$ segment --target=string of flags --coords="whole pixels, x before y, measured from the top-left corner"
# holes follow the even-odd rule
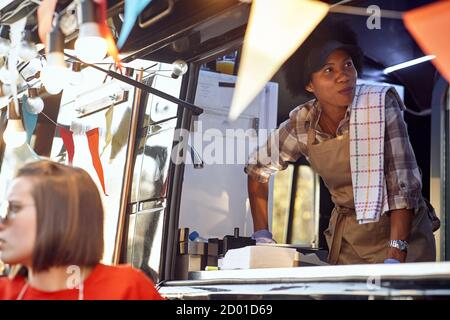
[[[43,112],[41,112],[45,117],[55,125],[61,137],[68,156],[68,164],[73,165],[74,156],[77,149],[74,140],[74,131],[79,135],[83,135],[86,137],[89,150],[91,157],[92,164],[96,172],[104,194],[107,195],[106,190],[103,166],[100,158],[99,149],[100,132],[98,127],[87,130],[81,126],[72,131],[70,127],[57,123],[52,120]],[[30,113],[28,109],[27,98],[25,95],[22,99],[22,111],[27,138],[27,144],[29,145],[33,134],[36,128],[38,118],[38,114]],[[111,142],[111,133],[112,111],[114,106],[111,106],[105,116],[107,130],[109,127],[109,133],[107,133],[105,141],[106,144],[102,152],[102,154],[104,150]]]
[[[107,22],[107,0],[92,0],[97,6],[97,18],[100,35],[106,40],[107,46],[107,53],[112,57],[115,62],[117,67],[121,70],[121,62],[118,47],[122,48],[125,43],[135,24],[138,17],[141,13],[153,0],[125,0],[124,18],[117,44],[117,46],[110,28]],[[57,0],[43,0],[40,5],[37,12],[38,20],[38,32],[42,43],[47,44],[47,36],[51,30],[53,23],[52,23],[56,8]]]
[[[237,83],[229,116],[233,119],[237,118],[245,109],[264,84],[269,80],[282,64],[302,43],[317,25],[328,13],[330,6],[319,1],[305,0],[287,0],[282,3],[270,0],[253,0],[250,17],[245,36]],[[107,53],[112,57],[117,68],[121,70],[122,66],[118,48],[123,48],[139,16],[145,8],[152,4],[152,0],[125,0],[125,13],[117,44],[107,22],[107,0],[83,0],[76,3],[80,13],[78,21],[79,33],[75,46],[78,51],[77,55],[81,60],[91,63],[101,62]],[[450,43],[446,32],[434,32],[438,30],[450,30],[450,1],[439,1],[407,12],[402,16],[405,26],[424,52],[435,57],[432,62],[443,76],[450,82]],[[41,41],[46,47],[46,64],[40,73],[40,80],[50,95],[61,92],[64,79],[63,72],[67,71],[64,55],[64,36],[59,32],[59,13],[56,13],[58,0],[42,0],[37,11],[38,23],[38,33]],[[0,58],[7,56],[7,66],[2,67],[7,76],[1,88],[2,95],[13,96],[15,113],[19,115],[18,93],[16,83],[19,78],[18,63],[24,59],[18,50],[9,50],[18,46],[9,44]],[[99,127],[85,131],[93,165],[105,192],[104,179],[100,156],[105,151],[105,147],[99,155]],[[30,143],[32,135],[36,128],[38,116],[30,107],[32,96],[28,97],[24,96],[22,106],[23,123],[26,130],[26,141]],[[56,124],[68,152],[69,162],[73,161],[76,150],[72,131],[61,125]],[[106,116],[107,122],[105,143],[114,145],[109,122],[112,117],[112,110]],[[1,26],[1,37],[9,35],[8,26]],[[16,135],[24,133],[21,125],[13,128]],[[21,117],[7,120],[17,124]],[[105,50],[101,52],[99,43],[103,43]],[[26,20],[21,30],[26,31]],[[96,45],[92,45],[91,39],[97,40]],[[80,57],[93,58],[90,62]],[[10,43],[11,39],[5,39],[6,43]]]
[[[122,73],[122,66],[115,40],[108,24],[107,8],[108,4],[107,0],[83,0],[76,3],[79,33],[75,46],[77,57],[86,62],[91,63],[101,62],[107,53],[113,58],[115,67]],[[63,29],[68,30],[64,18],[68,14],[61,10],[57,0],[41,0],[37,11],[38,33],[40,40],[46,48],[45,63],[42,67],[39,77],[48,94],[57,94],[63,90],[67,68],[64,56],[64,38]],[[67,151],[69,163],[73,164],[75,154],[78,146],[72,130],[63,125],[56,123],[43,112],[44,103],[39,96],[23,95],[21,105],[18,100],[17,86],[11,85],[11,94],[15,103],[9,107],[14,107],[16,118],[8,118],[11,124],[20,123],[12,131],[12,137],[21,137],[6,144],[12,148],[24,144],[31,149],[30,143],[37,126],[39,114],[40,112],[50,121],[54,123]],[[111,159],[122,149],[126,135],[125,127],[121,125],[113,137],[111,130],[111,124],[113,112],[112,107],[106,114],[106,132],[105,145],[99,155],[99,146],[100,132],[98,127],[83,131],[91,157],[92,164],[97,174],[104,193],[106,194],[104,171],[100,158],[107,146],[111,144]],[[152,0],[137,1],[125,0],[125,17],[119,40],[122,46],[127,39],[140,13],[150,4]],[[8,55],[8,70],[12,79],[11,84],[20,77],[17,69],[18,57],[16,50],[9,50]],[[39,98],[42,105],[38,108],[32,106],[32,102]],[[21,28],[25,30],[26,18]],[[16,47],[16,41],[11,46]],[[105,48],[104,52],[100,49]],[[27,86],[32,89],[38,89]]]
[[[103,167],[100,159],[99,150],[99,128],[95,128],[84,132],[88,142],[92,163],[98,177],[104,193],[107,195],[106,193]],[[72,165],[76,149],[74,141],[73,132],[58,124],[58,130],[68,153],[69,163]]]

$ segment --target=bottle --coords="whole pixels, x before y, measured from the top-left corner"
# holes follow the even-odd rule
[[[205,238],[200,236],[198,232],[196,231],[194,231],[189,234],[189,239],[194,242],[203,242],[207,243],[208,241],[209,240]]]

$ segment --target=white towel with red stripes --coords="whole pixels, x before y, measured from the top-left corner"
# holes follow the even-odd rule
[[[389,210],[387,199],[387,190],[384,172],[384,145],[385,123],[385,97],[387,92],[391,87],[386,86],[368,85],[357,85],[355,92],[355,96],[352,105],[351,110],[349,130],[350,140],[350,159],[355,209],[357,219],[360,224],[370,223],[378,221],[381,215]]]

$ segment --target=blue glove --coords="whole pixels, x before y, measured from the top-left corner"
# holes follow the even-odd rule
[[[253,233],[252,238],[256,240],[256,243],[277,243],[273,240],[273,236],[271,232],[265,229],[261,230],[259,230]]]
[[[384,260],[384,264],[395,264],[400,263],[400,261],[396,259],[392,258],[389,258]]]

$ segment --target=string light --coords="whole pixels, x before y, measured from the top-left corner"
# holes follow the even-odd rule
[[[188,70],[188,66],[186,62],[182,60],[177,60],[172,63],[173,70],[171,76],[173,77],[171,78],[177,79],[180,75],[184,75],[187,71]]]
[[[78,4],[79,30],[78,38],[75,43],[75,48],[78,58],[83,61],[89,63],[93,63],[101,61],[106,56],[107,50],[107,42],[101,35],[99,26],[96,15],[96,7],[92,0],[85,0]]]
[[[67,73],[68,69],[66,68],[63,51],[64,47],[64,35],[57,24],[47,36],[47,50],[48,48],[47,57],[47,65],[41,70],[40,78],[47,92],[51,94],[57,94],[61,92],[65,85],[67,80]]]
[[[25,61],[29,61],[37,56],[37,50],[36,46],[32,41],[32,31],[26,28],[25,29],[22,34],[22,39],[18,47],[18,54],[21,59]]]
[[[7,147],[11,148],[15,148],[19,147],[25,143],[27,136],[23,126],[22,121],[19,114],[17,114],[15,108],[14,101],[12,100],[7,107],[8,119],[7,125],[5,130],[3,134],[3,139]]]
[[[44,107],[44,103],[43,99],[39,96],[39,92],[38,88],[29,88],[28,91],[28,96],[27,103],[26,107],[29,112],[33,114],[37,114],[41,113]]]

